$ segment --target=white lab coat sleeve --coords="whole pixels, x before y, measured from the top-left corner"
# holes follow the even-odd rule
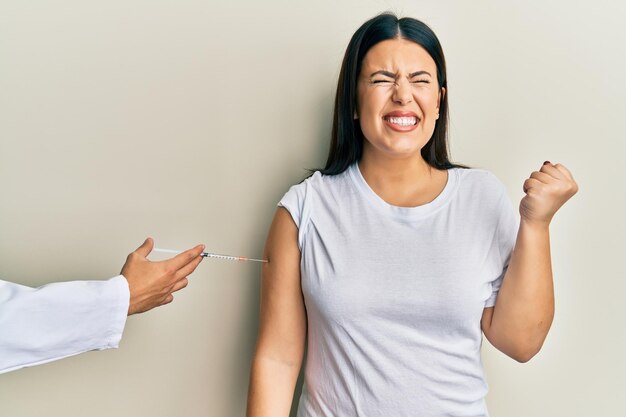
[[[38,288],[33,288],[0,280],[0,374],[21,368],[45,363],[92,350],[100,350],[110,348],[117,348],[121,339],[127,316],[130,295],[127,281],[124,276],[120,275],[105,281],[73,281],[48,284]]]

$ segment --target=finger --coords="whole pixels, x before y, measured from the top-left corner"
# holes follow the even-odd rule
[[[540,181],[534,178],[530,178],[526,180],[525,181],[523,187],[524,193],[529,194],[530,191],[535,188],[544,184]]]
[[[181,279],[175,283],[171,290],[172,293],[180,290],[186,287],[188,287],[187,286],[189,282],[187,278],[186,277]]]
[[[205,247],[204,245],[199,245],[191,249],[187,250],[172,258],[166,261],[165,262],[170,269],[176,270],[180,269],[194,260],[202,253]]]
[[[153,249],[154,243],[152,239],[148,237],[141,246],[136,249],[135,252],[144,257],[144,258],[147,257],[152,250]]]
[[[172,294],[169,294],[162,303],[161,305],[165,305],[170,303],[172,302],[174,298]]]
[[[563,165],[559,163],[553,165],[553,166],[567,177],[572,180],[573,180],[573,176],[569,170]]]
[[[530,178],[533,178],[545,184],[548,184],[552,182],[555,178],[547,173],[535,171],[531,173]]]
[[[549,163],[545,164],[544,162],[544,165],[540,168],[540,172],[543,172],[548,174],[557,179],[564,179],[566,178],[563,173],[556,168],[553,164]]]
[[[191,262],[186,265],[178,271],[176,272],[176,276],[180,278],[186,277],[187,276],[194,272],[194,271],[199,264],[204,258],[199,256]]]

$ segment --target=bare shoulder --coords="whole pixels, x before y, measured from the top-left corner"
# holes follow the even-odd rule
[[[287,209],[283,207],[278,207],[275,213],[268,235],[265,249],[267,258],[270,261],[268,265],[275,261],[280,261],[290,257],[297,253],[298,257],[300,253],[297,242],[298,234],[298,229],[291,215]]]
[[[264,256],[269,262],[263,265],[263,285],[264,289],[270,290],[279,285],[278,291],[283,291],[290,287],[300,288],[300,252],[297,241],[298,237],[298,229],[288,210],[282,207],[278,207],[275,213],[268,235],[264,251]]]

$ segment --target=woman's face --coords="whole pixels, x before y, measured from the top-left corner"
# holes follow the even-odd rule
[[[364,152],[381,152],[390,157],[402,157],[413,156],[420,151],[432,136],[436,121],[439,116],[439,103],[445,90],[439,93],[436,64],[429,54],[419,45],[406,39],[393,39],[380,42],[371,48],[364,57],[358,81],[357,96],[357,116],[366,141],[364,145]]]

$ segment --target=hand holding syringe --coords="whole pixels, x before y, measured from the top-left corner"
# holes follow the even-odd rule
[[[219,258],[221,259],[241,261],[251,261],[262,262],[267,263],[269,260],[261,259],[250,258],[238,256],[223,255],[214,253],[207,252],[203,252],[200,256],[205,257]],[[173,254],[177,254],[182,253],[182,251],[154,248],[153,251],[156,252],[166,253]]]

